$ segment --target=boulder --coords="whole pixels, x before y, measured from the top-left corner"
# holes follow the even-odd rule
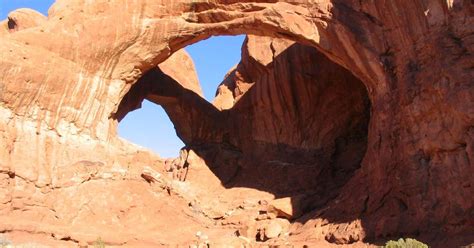
[[[281,225],[276,221],[271,221],[266,225],[265,230],[265,236],[267,239],[271,239],[276,238],[282,233],[283,229]]]

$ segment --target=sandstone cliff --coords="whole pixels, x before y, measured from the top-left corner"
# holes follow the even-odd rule
[[[294,241],[345,243],[382,240],[402,236],[413,236],[435,245],[455,246],[473,243],[474,145],[474,24],[474,4],[469,0],[353,1],[163,1],[142,0],[131,3],[125,0],[101,1],[58,0],[49,11],[47,18],[26,10],[10,14],[10,19],[0,23],[0,136],[1,232],[31,234],[51,238],[58,242],[90,241],[109,225],[120,223],[122,230],[104,238],[111,244],[128,244],[135,238],[141,241],[152,239],[136,235],[155,229],[147,217],[158,216],[142,199],[161,202],[140,175],[145,166],[159,163],[156,157],[117,138],[116,127],[123,100],[136,86],[152,87],[145,97],[164,106],[175,123],[179,136],[198,153],[227,187],[241,186],[291,195],[313,189],[313,196],[323,196],[321,202],[311,201],[313,211],[292,230]],[[160,63],[185,46],[213,35],[236,34],[242,33],[287,39],[300,44],[295,46],[287,42],[269,41],[271,53],[262,45],[257,56],[248,41],[248,53],[219,89],[219,95],[214,105],[203,102],[196,90],[159,67]],[[311,65],[325,60],[320,67],[345,73],[318,74],[326,80],[313,81]],[[296,61],[309,60],[306,68],[276,62],[281,58],[290,58],[304,52]],[[146,230],[130,230],[125,223],[133,223],[136,217]],[[119,206],[111,212],[114,218],[95,210],[107,208],[110,204]],[[171,244],[165,237],[157,237],[154,244]],[[291,173],[309,174],[297,182]],[[173,205],[167,209],[178,215],[183,212]],[[89,187],[102,190],[102,194],[89,194]],[[281,85],[272,85],[276,75],[281,76]],[[317,174],[322,185],[307,179]],[[193,229],[172,240],[193,235]],[[104,223],[91,230],[87,228],[98,222]],[[77,223],[75,231],[64,226]],[[119,216],[123,211],[131,213],[127,217]],[[318,121],[306,119],[317,114]],[[100,199],[96,195],[117,197]],[[113,193],[115,188],[128,190]],[[299,172],[306,164],[313,165]],[[370,121],[364,123],[369,111]],[[288,182],[289,187],[277,187]]]

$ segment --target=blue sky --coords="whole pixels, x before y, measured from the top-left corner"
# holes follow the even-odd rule
[[[173,125],[168,117],[162,107],[145,100],[142,105],[141,109],[131,112],[120,122],[118,131],[120,136],[132,142],[150,149],[154,151],[163,157],[170,157],[177,156],[179,150],[184,144],[177,136]],[[208,39],[189,46],[185,48],[193,59],[205,97],[209,102],[213,99],[218,85],[222,80],[227,72],[229,70],[240,61],[241,53],[241,46],[245,38],[244,34],[239,36],[221,36]],[[0,0],[0,20],[6,19],[8,13],[13,10],[19,8],[31,8],[47,15],[47,11],[54,1],[52,0]]]
[[[8,13],[12,11],[13,10],[20,8],[29,8],[34,9],[46,15],[47,15],[47,11],[54,1],[55,0],[0,0],[0,19],[2,20],[6,19]]]

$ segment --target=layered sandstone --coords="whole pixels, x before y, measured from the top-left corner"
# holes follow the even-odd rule
[[[124,97],[142,82],[158,82],[145,97],[165,106],[185,144],[196,146],[197,152],[228,187],[241,185],[274,193],[292,189],[278,189],[276,181],[294,179],[277,177],[287,172],[295,172],[303,164],[320,165],[302,171],[337,168],[336,172],[348,172],[325,181],[317,195],[327,196],[322,203],[311,201],[313,212],[292,229],[294,241],[346,243],[386,239],[402,236],[414,236],[432,244],[462,245],[472,243],[473,210],[474,113],[473,2],[468,0],[450,1],[317,1],[280,2],[258,1],[163,1],[141,0],[132,4],[125,0],[103,1],[82,1],[58,0],[51,9],[48,17],[13,15],[0,26],[0,136],[1,232],[53,236],[57,242],[90,241],[117,220],[105,214],[131,213],[117,222],[123,227],[111,237],[104,237],[111,244],[127,244],[140,233],[156,229],[149,220],[158,216],[141,199],[162,202],[140,176],[143,169],[156,163],[158,158],[116,138],[117,117]],[[192,90],[175,83],[184,79],[165,74],[157,65],[184,46],[211,36],[241,33],[283,38],[300,43],[301,49],[318,49],[317,61],[328,59],[330,66],[340,65],[362,83],[364,87],[342,87],[328,84],[320,90],[323,105],[299,105],[298,100],[314,103],[315,95],[299,95],[312,84],[302,74],[295,83],[283,76],[287,88],[272,86],[271,74],[300,69],[271,63],[292,53],[269,57],[268,50],[257,56],[251,51],[241,64],[272,65],[273,69],[237,67],[220,89],[216,107],[205,102]],[[344,142],[350,163],[342,161],[339,168],[327,156],[339,146],[333,141],[356,129],[347,124],[364,116],[362,96],[348,89],[366,89],[371,108],[365,153],[359,150],[362,138],[348,139],[358,142]],[[303,130],[310,121],[300,117],[320,111],[342,119],[328,120],[320,116],[312,130]],[[290,120],[280,134],[259,116],[275,117],[280,122]],[[271,162],[266,156],[278,156],[278,163],[253,165],[242,158],[251,155]],[[304,149],[324,151],[314,161],[297,152]],[[313,187],[312,181],[290,184],[299,193]],[[132,230],[122,223],[138,221],[146,230]],[[177,200],[169,207],[165,215],[180,214]],[[222,116],[246,125],[235,126],[226,122],[214,122]],[[296,150],[281,146],[262,152],[275,143],[292,145]],[[109,204],[119,205],[110,212],[96,212]],[[274,105],[267,102],[270,96],[285,96]],[[251,113],[258,108],[265,110],[281,109],[273,113]],[[156,237],[155,244],[171,244],[164,238]],[[339,116],[334,114],[345,106],[351,110]],[[103,194],[90,194],[89,187],[102,190]],[[183,234],[179,238],[192,236],[194,229]],[[267,168],[285,168],[278,174]],[[77,222],[72,230],[65,226]],[[193,118],[193,122],[181,122],[187,118]],[[93,198],[98,195],[118,197]],[[113,193],[115,188],[128,190]],[[190,111],[190,117],[179,111]],[[331,99],[340,93],[343,98]],[[332,120],[338,128],[331,129]],[[94,226],[96,230],[80,228]],[[363,157],[361,164],[354,162]]]

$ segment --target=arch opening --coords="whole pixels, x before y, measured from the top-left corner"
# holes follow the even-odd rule
[[[164,110],[161,106],[144,99],[141,104],[140,108],[130,112],[120,121],[118,128],[118,133],[120,137],[139,145],[147,148],[156,153],[161,157],[177,157],[179,150],[185,145],[177,136],[173,124]]]
[[[240,61],[240,51],[245,35],[238,36],[223,36],[213,37],[204,41],[193,44],[174,54],[158,66],[158,70],[149,73],[149,75],[156,74],[173,75],[168,78],[169,82],[173,81],[196,94],[209,102],[213,100],[218,84],[230,68]],[[140,80],[138,84],[135,84],[121,102],[117,112],[114,117],[118,122],[118,133],[120,137],[139,145],[148,148],[162,157],[177,157],[184,144],[176,134],[174,126],[162,105],[161,101],[167,101],[162,99],[157,100],[155,95],[151,92],[153,88],[152,84]],[[170,83],[168,87],[174,88]]]
[[[162,106],[175,126],[177,134],[187,147],[200,156],[225,187],[248,187],[270,192],[277,197],[304,195],[308,198],[306,209],[313,209],[324,204],[338,195],[339,190],[359,168],[366,151],[370,110],[370,102],[365,85],[349,71],[334,63],[313,47],[287,40],[248,35],[242,47],[242,57],[240,63],[230,70],[217,89],[216,96],[211,104],[179,74],[160,67],[151,69],[134,84],[121,103],[117,115],[117,119],[145,99]]]

